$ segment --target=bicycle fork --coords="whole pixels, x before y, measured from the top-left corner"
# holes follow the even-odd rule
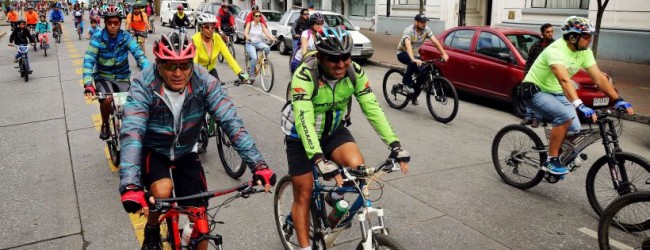
[[[383,234],[387,235],[388,233],[387,229],[386,229],[383,217],[384,213],[384,209],[380,208],[367,207],[366,209],[361,209],[357,214],[357,218],[359,221],[360,226],[362,235],[362,240],[361,244],[365,250],[373,249],[373,232],[379,231]],[[378,225],[370,227],[368,221],[367,223],[368,214],[373,214],[377,217],[378,221]]]

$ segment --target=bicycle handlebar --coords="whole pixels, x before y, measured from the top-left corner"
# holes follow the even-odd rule
[[[156,199],[154,204],[151,204],[150,208],[152,212],[156,212],[161,211],[172,208],[178,206],[171,204],[180,201],[184,201],[202,199],[208,199],[217,197],[225,195],[234,192],[238,192],[237,197],[249,198],[250,194],[259,192],[263,192],[263,190],[255,189],[252,181],[248,181],[250,182],[245,182],[237,186],[229,188],[218,190],[208,191],[188,196],[172,198],[160,199]]]
[[[347,167],[343,169],[350,174],[355,177],[365,177],[373,175],[373,174],[381,171],[389,173],[396,171],[400,171],[401,169],[400,164],[395,160],[397,159],[389,158],[383,162],[373,167],[362,169],[355,169]]]

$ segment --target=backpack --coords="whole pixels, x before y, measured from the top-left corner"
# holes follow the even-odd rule
[[[139,14],[140,14],[141,21],[143,21],[144,23],[145,19],[144,21],[142,10]],[[131,15],[131,21],[129,22],[133,22],[134,15],[132,13]]]
[[[285,104],[281,110],[282,115],[280,124],[283,131],[286,135],[291,135],[293,132],[293,128],[295,123],[294,118],[293,109],[292,105],[291,100],[287,100]],[[310,72],[312,79],[317,79],[318,82],[321,78],[315,55],[317,53],[308,53],[303,57],[303,61],[307,66]],[[345,126],[347,127],[351,125],[350,113],[351,113],[352,98],[349,98],[347,105],[347,111],[345,116],[343,120]],[[357,86],[356,75],[353,64],[350,65],[347,71],[347,75],[354,86]],[[312,92],[312,98],[317,96],[319,88],[318,83],[312,80],[312,84],[315,84]]]

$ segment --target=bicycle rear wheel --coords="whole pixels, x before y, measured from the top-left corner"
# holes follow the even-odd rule
[[[646,228],[633,226],[645,224],[650,218],[650,192],[646,191],[641,191],[624,195],[613,201],[605,210],[599,222],[598,233],[598,240],[600,249],[609,249],[613,246],[620,248],[616,243],[610,244],[610,236],[616,236],[617,239],[623,241],[622,243],[635,249],[646,249],[650,248],[650,231]],[[613,227],[621,229],[626,233],[630,233],[634,232],[634,234],[620,234]]]
[[[383,249],[398,250],[405,249],[407,249],[402,246],[393,238],[387,235],[377,233],[373,233],[372,238],[373,236],[373,244],[372,249],[378,250]],[[364,250],[363,246],[361,241],[357,246],[356,250]]]
[[[42,44],[42,48],[44,52],[44,56],[47,57],[47,45],[43,46]]]
[[[442,123],[448,123],[454,119],[458,110],[458,98],[456,90],[451,83],[445,77],[435,77],[430,84],[427,85],[426,98],[428,108],[434,119]]]
[[[405,107],[408,103],[409,98],[408,93],[404,91],[402,81],[404,73],[402,71],[395,69],[391,69],[384,75],[383,86],[383,91],[385,99],[389,105],[393,108],[397,109],[401,109]]]
[[[246,165],[241,158],[235,149],[233,145],[228,137],[221,128],[220,126],[217,126],[217,134],[216,138],[217,142],[217,146],[220,160],[227,174],[232,178],[237,179],[241,177],[244,173],[246,169]]]
[[[236,59],[235,47],[234,46],[233,42],[229,42],[228,45],[228,49],[234,59]]]
[[[106,143],[108,148],[110,159],[114,166],[119,167],[120,161],[120,156],[119,133],[119,127],[118,129],[119,122],[117,118],[111,115],[109,122],[110,122],[109,127],[110,135],[109,139]]]
[[[270,92],[273,86],[274,82],[274,74],[273,65],[270,60],[269,61],[267,57],[262,63],[260,71],[262,89],[266,92]]]
[[[508,125],[500,130],[496,135],[492,144],[492,158],[495,169],[504,182],[519,189],[526,189],[531,188],[540,183],[544,176],[544,172],[540,169],[547,156],[544,145],[538,135],[533,131],[525,126],[517,125]]]
[[[621,195],[634,192],[641,190],[650,190],[650,185],[646,184],[650,177],[650,166],[647,160],[638,155],[626,152],[620,152],[615,155],[615,159],[618,178],[622,183],[618,189],[614,189],[607,156],[603,156],[594,162],[587,174],[586,183],[586,187],[587,197],[592,208],[598,216],[602,216],[605,208],[615,199]],[[650,224],[645,224],[644,227],[648,228]]]
[[[274,217],[278,234],[285,249],[300,249],[297,237],[291,216],[291,210],[293,203],[293,189],[291,181],[292,177],[290,175],[286,175],[277,182],[274,197]],[[325,249],[325,245],[322,239],[318,240],[314,244],[314,222],[312,219],[309,230],[309,237],[312,242],[312,249]],[[313,210],[312,212],[312,218],[314,217]]]

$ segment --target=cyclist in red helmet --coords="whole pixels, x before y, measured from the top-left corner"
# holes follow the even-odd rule
[[[145,229],[142,249],[161,249],[161,239],[158,221],[160,213],[148,214],[148,206],[145,198],[144,187],[148,190],[154,198],[169,198],[173,188],[176,196],[186,196],[206,191],[207,187],[204,171],[197,153],[197,140],[207,112],[218,120],[221,127],[230,138],[239,154],[252,171],[254,181],[259,185],[264,185],[267,192],[275,182],[276,176],[268,166],[237,114],[234,104],[221,87],[220,83],[203,66],[193,63],[195,47],[190,39],[182,33],[174,32],[154,42],[153,49],[155,64],[145,69],[132,81],[129,98],[124,106],[124,118],[121,130],[121,147],[120,184],[121,200],[126,211],[132,213],[139,211],[149,215]],[[208,207],[207,200],[199,201],[178,202],[182,206]],[[207,240],[199,244],[199,249],[207,249]],[[204,223],[207,229],[207,220],[196,219],[194,223]],[[173,181],[168,168],[175,166],[172,170]]]

